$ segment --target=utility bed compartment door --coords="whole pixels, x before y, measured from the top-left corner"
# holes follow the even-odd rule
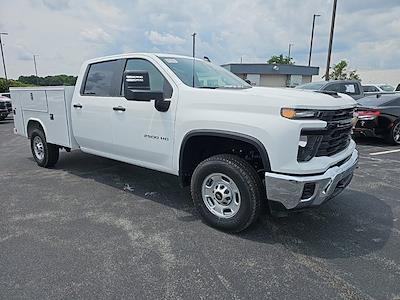
[[[65,95],[63,88],[62,90],[46,90],[47,98],[48,111],[47,122],[48,123],[47,130],[47,140],[51,143],[70,147],[70,139],[68,127],[67,113],[66,102],[64,99]]]
[[[47,112],[48,110],[46,98],[46,91],[44,90],[30,90],[32,91],[27,91],[25,92],[29,95],[25,95],[22,99],[22,108],[25,110],[30,110],[34,111]]]

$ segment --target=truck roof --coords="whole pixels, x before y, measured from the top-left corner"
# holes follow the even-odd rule
[[[95,58],[85,61],[86,64],[107,60],[111,60],[115,59],[128,58],[138,56],[144,56],[156,58],[161,57],[175,57],[192,59],[194,57],[188,56],[175,54],[157,53],[136,52],[132,52],[130,53],[124,53],[113,55]],[[202,60],[203,59],[197,58],[194,59],[198,60]]]

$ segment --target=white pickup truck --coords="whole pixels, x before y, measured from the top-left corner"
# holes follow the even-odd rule
[[[351,136],[354,100],[343,94],[271,88],[253,87],[226,70],[203,60],[174,55],[134,53],[93,59],[83,64],[75,87],[11,88],[14,112],[15,133],[29,138],[34,159],[40,167],[53,167],[57,162],[60,149],[81,151],[176,175],[183,186],[190,185],[193,202],[206,223],[223,230],[237,233],[256,221],[264,204],[275,209],[295,210],[318,205],[339,194],[350,182],[358,160],[358,153]]]

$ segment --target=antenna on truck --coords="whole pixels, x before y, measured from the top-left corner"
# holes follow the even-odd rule
[[[192,35],[192,54],[193,58],[192,73],[192,87],[194,87],[195,77],[195,39],[196,35],[195,31]]]

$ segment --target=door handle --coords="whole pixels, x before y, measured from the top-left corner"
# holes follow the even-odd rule
[[[73,104],[73,107],[76,108],[82,108],[82,105],[78,103],[79,104]]]
[[[116,111],[126,111],[126,108],[122,107],[123,106],[119,106],[117,107],[113,107],[113,110]]]

